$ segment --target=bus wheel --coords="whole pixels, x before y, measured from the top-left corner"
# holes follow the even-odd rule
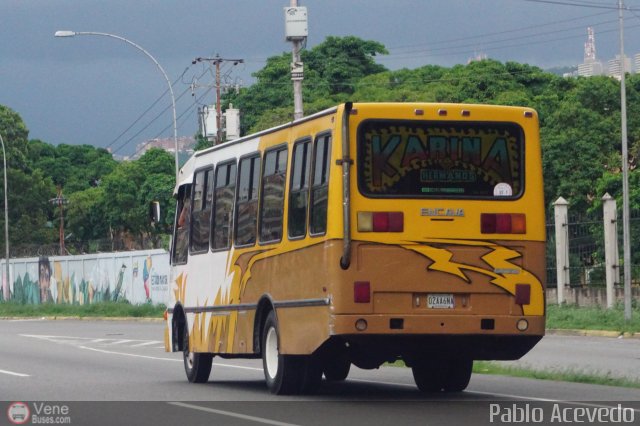
[[[445,381],[444,388],[444,392],[460,392],[467,388],[472,372],[473,364],[473,360],[467,359],[450,360],[449,362],[447,376]]]
[[[267,386],[272,393],[279,394],[313,393],[319,387],[322,375],[322,371],[313,356],[285,355],[279,353],[279,335],[277,321],[273,310],[266,319],[262,335],[262,350],[263,368]]]
[[[212,366],[213,355],[209,353],[199,353],[191,352],[189,346],[189,332],[187,324],[185,320],[184,332],[183,333],[184,337],[183,346],[183,357],[185,372],[189,382],[194,383],[206,383],[208,380]]]
[[[446,373],[446,365],[442,362],[434,360],[429,360],[412,365],[412,371],[415,382],[419,390],[423,392],[440,392],[445,387],[445,383],[447,378]]]
[[[341,358],[335,359],[331,358],[331,359],[326,360],[323,368],[325,378],[329,381],[342,381],[346,379],[349,373],[351,364],[349,360]]]

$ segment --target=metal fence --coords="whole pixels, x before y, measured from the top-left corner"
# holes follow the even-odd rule
[[[568,223],[570,274],[570,287],[605,287],[606,281],[604,251],[604,226],[602,212],[586,215],[569,215]],[[547,245],[546,251],[547,279],[547,286],[551,288],[557,287],[556,253],[556,242],[554,216],[549,214],[548,221],[546,225]],[[631,268],[632,274],[632,283],[640,284],[640,211],[632,211],[630,215],[632,262]],[[623,272],[622,263],[623,243],[622,210],[618,208],[618,242],[620,258],[619,263],[621,276]],[[622,286],[623,278],[616,285]]]

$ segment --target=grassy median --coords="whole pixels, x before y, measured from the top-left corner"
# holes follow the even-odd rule
[[[614,331],[622,333],[640,333],[640,308],[636,307],[632,309],[632,320],[628,323],[624,318],[624,309],[620,304],[611,309],[594,307],[592,308],[580,307],[569,305],[549,305],[547,311],[547,329],[601,330]]]
[[[477,374],[488,374],[537,379],[592,384],[621,387],[640,388],[640,381],[637,380],[615,377],[609,374],[599,373],[591,373],[587,371],[574,370],[570,369],[561,370],[555,369],[536,369],[505,365],[505,362],[479,361],[474,361],[473,372]]]
[[[102,302],[85,305],[77,305],[46,303],[38,305],[28,304],[22,304],[10,302],[0,302],[0,318],[5,317],[110,317],[161,318],[166,308],[164,305],[160,305],[146,304],[136,305],[125,302]]]

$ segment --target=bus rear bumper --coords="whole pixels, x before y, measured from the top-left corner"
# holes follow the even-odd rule
[[[401,357],[409,352],[436,356],[463,356],[478,360],[509,360],[518,359],[528,352],[544,336],[545,320],[543,316],[480,316],[458,315],[334,315],[331,333],[334,340],[340,340],[355,348],[372,353],[387,352],[387,358]],[[527,329],[523,331],[518,330],[518,322],[522,328],[523,320],[527,322]],[[362,330],[363,325],[366,321],[366,329]]]

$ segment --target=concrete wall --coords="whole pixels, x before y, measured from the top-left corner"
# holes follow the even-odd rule
[[[71,256],[59,256],[10,259],[10,280],[6,279],[5,260],[0,261],[0,269],[2,276],[2,285],[0,289],[0,301],[13,301],[30,304],[51,303],[86,304],[104,301],[128,301],[135,304],[150,302],[156,304],[161,303],[166,304],[169,299],[169,254],[164,249]]]
[[[606,287],[565,287],[563,294],[565,303],[571,305],[577,305],[583,307],[588,307],[599,306],[605,308],[607,307]],[[558,296],[556,288],[549,288],[546,290],[547,304],[557,304]],[[614,287],[614,303],[623,303],[624,291],[622,287]],[[636,300],[640,301],[640,287],[632,287],[632,300]]]

